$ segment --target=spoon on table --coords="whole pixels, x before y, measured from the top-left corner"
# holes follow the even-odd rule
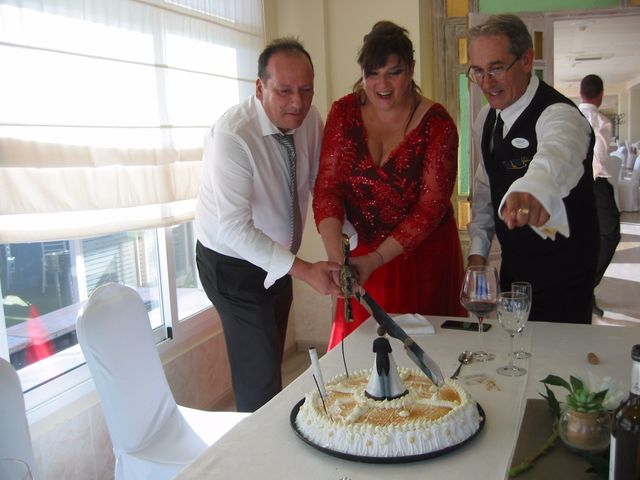
[[[470,351],[463,351],[459,356],[458,358],[459,364],[457,368],[453,374],[450,378],[455,380],[458,376],[460,372],[462,366],[471,363],[472,359],[472,352]]]

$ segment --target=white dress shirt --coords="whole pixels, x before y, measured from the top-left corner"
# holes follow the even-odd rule
[[[559,102],[548,107],[542,112],[535,125],[537,140],[537,151],[529,165],[525,175],[512,183],[500,204],[498,211],[502,210],[507,195],[513,192],[525,192],[534,196],[550,214],[550,220],[540,228],[532,227],[542,238],[555,237],[553,232],[557,231],[569,238],[570,234],[567,215],[563,200],[577,184],[584,172],[582,163],[587,155],[590,139],[590,125],[576,108]],[[480,160],[474,179],[472,210],[472,219],[468,227],[470,242],[469,256],[475,254],[488,257],[495,228],[489,183],[482,158],[481,143],[483,127],[490,108],[487,104],[480,112],[474,123],[473,132],[477,154]],[[511,127],[531,102],[539,85],[539,79],[533,75],[523,96],[504,110],[499,111],[504,123],[504,136]]]
[[[287,162],[276,139],[270,136],[281,132],[268,118],[261,103],[254,95],[228,110],[209,131],[205,138],[203,158],[204,162],[195,218],[196,237],[204,246],[221,254],[245,260],[265,270],[267,274],[264,285],[268,289],[275,281],[288,273],[296,257],[289,250],[291,239],[291,195],[288,186],[290,181]],[[317,172],[324,123],[313,105],[301,126],[286,133],[293,134],[296,151],[296,178],[299,204],[304,227],[309,200]]]
[[[610,178],[611,174],[608,168],[610,156],[609,155],[609,145],[612,139],[612,125],[608,118],[600,112],[596,105],[588,103],[580,103],[578,107],[582,113],[589,122],[593,129],[595,136],[595,142],[593,158],[593,175],[594,179],[599,177],[606,178]]]

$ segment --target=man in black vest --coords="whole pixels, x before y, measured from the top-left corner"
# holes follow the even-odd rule
[[[469,63],[468,78],[481,89],[488,102],[475,120],[474,133],[481,157],[474,180],[472,220],[469,226],[470,241],[469,265],[486,264],[493,235],[497,235],[502,253],[500,276],[502,290],[509,290],[513,281],[529,281],[533,289],[530,320],[578,323],[591,323],[591,306],[598,245],[598,227],[593,190],[592,161],[594,138],[589,124],[572,102],[532,74],[534,55],[531,36],[522,20],[514,15],[496,15],[469,31]]]

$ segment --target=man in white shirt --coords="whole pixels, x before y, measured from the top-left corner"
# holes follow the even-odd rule
[[[253,412],[281,391],[281,365],[289,312],[292,301],[292,277],[300,278],[322,294],[338,294],[340,290],[333,282],[332,273],[339,270],[339,265],[328,262],[309,263],[296,257],[310,195],[317,170],[323,126],[319,113],[312,105],[314,73],[310,55],[296,39],[286,38],[272,41],[259,56],[255,95],[228,110],[208,132],[204,147],[204,164],[196,212],[197,262],[202,285],[220,315],[228,351],[237,410]]]
[[[616,205],[613,187],[608,180],[611,176],[610,171],[610,164],[609,145],[612,139],[612,125],[608,118],[599,111],[604,92],[602,79],[598,75],[591,74],[582,78],[580,86],[580,93],[582,102],[577,106],[593,128],[595,136],[595,143],[593,157],[593,164],[594,190],[600,234],[600,246],[597,263],[594,288],[600,283],[621,239],[620,230],[620,213]],[[594,294],[593,303],[593,311],[596,315],[603,316],[604,312],[596,303]]]
[[[533,289],[530,320],[582,323],[590,323],[593,286],[598,238],[591,166],[593,139],[590,126],[573,103],[532,74],[534,55],[531,36],[521,19],[514,15],[496,15],[469,31],[469,63],[468,78],[481,89],[489,104],[481,110],[474,124],[474,137],[481,159],[474,178],[472,218],[468,228],[470,237],[469,265],[486,264],[494,234],[498,236],[502,255],[500,277],[502,290],[509,290],[513,281],[529,281]]]

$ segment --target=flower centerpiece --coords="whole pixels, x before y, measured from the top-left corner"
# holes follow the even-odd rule
[[[586,380],[571,375],[568,381],[556,375],[549,375],[541,381],[545,387],[545,394],[540,394],[547,402],[553,418],[552,434],[542,447],[520,464],[509,470],[509,476],[514,477],[529,469],[538,458],[548,452],[555,444],[558,437],[573,451],[580,454],[591,464],[595,471],[606,475],[608,468],[607,460],[597,454],[606,450],[609,444],[611,416],[612,412],[620,403],[625,393],[615,381],[609,377],[599,379],[588,372]],[[550,387],[561,387],[568,391],[565,401],[561,403]]]

